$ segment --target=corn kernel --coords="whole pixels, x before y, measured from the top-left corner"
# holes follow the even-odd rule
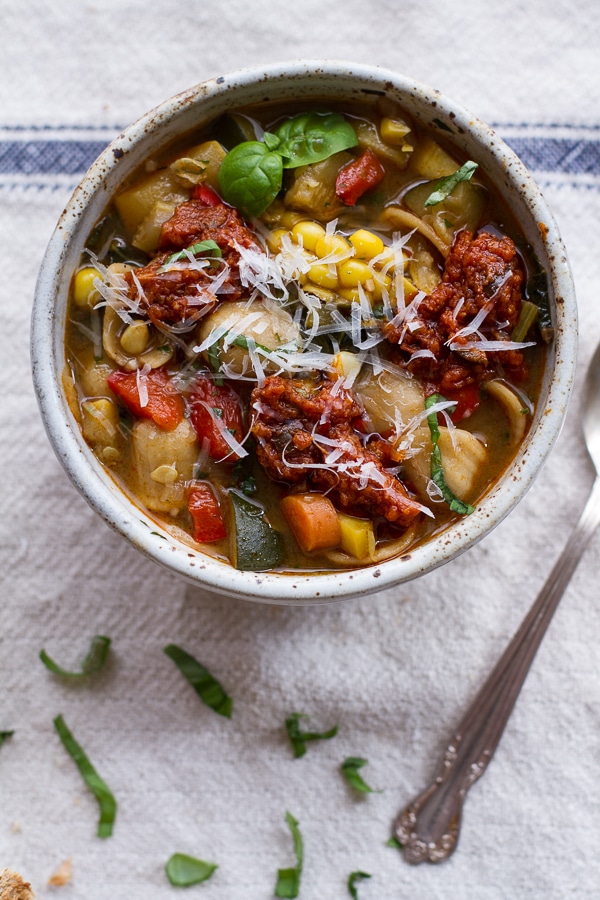
[[[383,240],[375,234],[365,229],[360,229],[349,236],[349,241],[355,249],[356,257],[360,259],[365,259],[370,260],[382,253],[385,247]]]
[[[333,360],[333,368],[336,370],[337,374],[347,378],[348,377],[356,378],[362,366],[362,361],[360,354],[348,351],[340,351],[335,356]]]
[[[94,287],[93,281],[99,277],[99,273],[94,267],[87,267],[78,271],[74,278],[73,289],[73,300],[78,307],[94,306],[101,298],[99,293]]]
[[[355,302],[360,304],[361,300],[361,296],[359,292],[358,287],[354,287],[350,288],[339,288],[337,292],[338,298],[341,298],[349,303]]]
[[[381,120],[380,127],[380,135],[383,142],[392,146],[401,146],[404,150],[405,139],[411,128],[403,121],[386,117]]]
[[[132,356],[136,356],[144,352],[148,346],[150,334],[148,325],[144,322],[138,320],[128,325],[124,330],[120,338],[120,344],[125,353],[131,354]]]
[[[388,275],[383,275],[380,273],[375,273],[373,276],[372,282],[368,283],[367,287],[372,292],[373,296],[376,300],[380,300],[382,297],[384,287],[389,294],[392,287],[392,278]]]
[[[286,228],[278,228],[269,232],[266,241],[268,247],[271,252],[276,253],[281,249],[281,238],[285,235],[289,233]]]
[[[325,236],[325,230],[322,225],[314,221],[308,220],[302,220],[294,225],[292,229],[292,236],[297,243],[301,243],[305,250],[315,253],[315,248],[318,240]]]
[[[339,282],[341,287],[348,288],[356,287],[360,284],[364,286],[369,281],[373,279],[373,273],[367,264],[360,260],[350,259],[342,262],[337,267]]]
[[[283,212],[280,219],[281,223],[285,228],[290,229],[300,221],[305,219],[306,213],[302,213],[298,211],[292,210],[287,210]]]
[[[307,274],[310,281],[321,287],[332,289],[336,289],[338,285],[338,276],[335,268],[324,264],[313,264],[310,268]]]
[[[352,250],[350,243],[345,238],[340,235],[335,234],[329,235],[324,233],[324,236],[317,240],[314,249],[315,254],[321,259],[329,256],[333,254],[349,256]]]
[[[150,474],[150,478],[157,483],[165,485],[173,485],[179,476],[175,465],[163,464],[154,469]]]

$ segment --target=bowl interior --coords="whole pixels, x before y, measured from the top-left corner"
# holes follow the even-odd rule
[[[528,171],[491,129],[436,91],[388,71],[345,63],[301,62],[263,69],[245,70],[213,79],[165,102],[125,130],[98,158],[75,191],[56,228],[39,274],[32,320],[32,355],[34,382],[44,423],[52,444],[69,477],[96,511],[114,528],[148,556],[190,580],[227,595],[274,603],[316,603],[369,593],[417,577],[462,553],[498,524],[527,491],[551,449],[564,419],[575,367],[577,324],[574,291],[567,259],[552,216]],[[89,234],[113,194],[149,156],[159,153],[184,135],[199,129],[227,110],[272,100],[358,100],[383,96],[396,100],[417,123],[438,128],[469,156],[477,160],[508,203],[549,278],[551,308],[555,323],[555,340],[549,349],[540,397],[534,420],[516,461],[484,497],[474,513],[401,558],[363,569],[322,574],[242,573],[176,541],[117,487],[84,441],[65,398],[61,377],[66,362],[64,341],[70,280]]]

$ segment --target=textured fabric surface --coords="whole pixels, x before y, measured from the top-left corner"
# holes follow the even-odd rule
[[[306,846],[301,898],[335,900],[348,896],[348,873],[359,869],[372,875],[357,887],[361,900],[597,897],[600,890],[600,672],[599,537],[592,541],[545,639],[490,769],[467,797],[460,845],[450,862],[412,868],[386,843],[394,814],[432,778],[450,732],[528,609],[574,525],[593,478],[580,433],[579,402],[583,372],[600,336],[598,214],[600,191],[600,7],[580,0],[493,4],[331,1],[199,3],[63,0],[59,3],[0,1],[0,245],[2,258],[0,448],[3,512],[0,522],[0,731],[15,731],[0,748],[0,866],[18,870],[41,898],[164,900],[178,894],[165,878],[164,865],[173,852],[187,853],[220,864],[212,879],[188,893],[208,900],[272,898],[278,868],[294,863],[286,809],[298,819]],[[350,59],[395,68],[444,92],[496,127],[533,171],[554,214],[569,254],[580,302],[580,354],[575,392],[561,437],[533,488],[512,515],[468,554],[412,584],[326,608],[265,607],[228,600],[188,586],[136,553],[98,518],[68,482],[43,431],[31,383],[28,344],[29,320],[37,270],[57,218],[82,172],[117,131],[157,103],[207,77],[245,65],[300,58]],[[119,809],[112,838],[96,838],[97,806],[54,732],[52,721],[60,712],[115,794]],[[230,722],[203,706],[162,650],[167,643],[181,644],[215,674],[235,700]],[[106,669],[84,684],[67,683],[48,672],[37,659],[41,647],[66,666],[78,664],[94,634],[110,635],[113,645]],[[303,759],[294,760],[282,724],[291,711],[305,712],[316,731],[339,724],[338,737],[311,745]],[[352,795],[339,774],[340,762],[348,756],[366,757],[365,779],[383,792],[362,798]],[[73,881],[61,888],[47,886],[49,877],[69,858]]]

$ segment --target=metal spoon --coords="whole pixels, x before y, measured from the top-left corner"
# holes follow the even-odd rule
[[[583,430],[588,451],[594,465],[596,476],[590,494],[572,534],[530,611],[453,735],[446,749],[441,770],[433,782],[399,814],[392,831],[403,849],[404,857],[409,863],[440,862],[448,858],[455,849],[458,839],[463,801],[469,788],[485,771],[499,742],[532,662],[561,597],[591,537],[600,521],[600,346],[596,349],[588,371],[584,390],[582,412]]]

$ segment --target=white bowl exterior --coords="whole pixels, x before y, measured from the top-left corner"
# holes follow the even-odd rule
[[[314,604],[366,594],[415,578],[461,554],[497,525],[529,489],[560,432],[572,386],[577,351],[577,318],[574,289],[566,255],[553,218],[534,181],[518,158],[490,128],[436,91],[390,71],[343,62],[301,61],[259,69],[248,69],[207,81],[152,110],[118,136],[91,167],[68,203],[48,247],[38,278],[32,321],[32,356],[34,383],[46,431],[58,457],[76,487],[106,522],[152,559],[195,583],[226,595],[270,603]],[[268,100],[337,99],[359,101],[374,95],[386,95],[397,100],[414,120],[428,126],[434,119],[453,131],[452,141],[478,162],[505,197],[549,276],[555,335],[535,419],[514,464],[478,504],[476,511],[406,555],[375,566],[326,574],[241,572],[175,540],[121,491],[87,446],[66,401],[61,378],[65,363],[65,328],[69,284],[90,232],[118,187],[150,156],[159,153],[185,134],[199,129],[224,111]]]

